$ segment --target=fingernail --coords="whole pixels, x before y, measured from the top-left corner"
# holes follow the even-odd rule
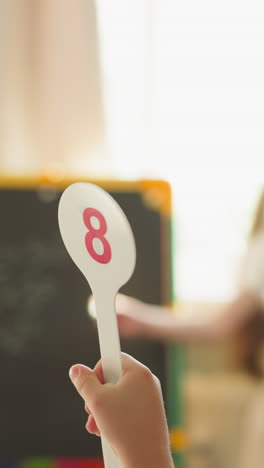
[[[70,378],[73,382],[75,381],[79,374],[79,367],[76,366],[72,366],[70,369],[69,374]]]

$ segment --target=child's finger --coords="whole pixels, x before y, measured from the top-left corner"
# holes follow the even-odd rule
[[[96,365],[93,370],[93,371],[101,383],[104,384],[105,382],[104,376],[103,373],[102,365],[102,361],[100,360]]]
[[[87,405],[86,406],[86,403],[84,407],[87,414],[91,414],[91,412]]]
[[[122,374],[125,374],[126,372],[134,369],[136,364],[138,366],[139,363],[133,357],[122,352],[121,354],[122,370]],[[103,384],[105,383],[104,375],[103,374],[102,361],[100,360],[95,366],[93,370],[94,373],[97,377],[99,381]],[[141,363],[141,368],[145,368],[146,367],[142,364]]]
[[[93,403],[95,396],[98,396],[103,388],[95,373],[89,368],[80,364],[78,364],[71,367],[69,374],[73,384],[76,388],[80,395],[86,402],[88,409],[91,405],[89,402]]]
[[[98,436],[100,436],[101,435],[95,420],[93,416],[91,415],[90,415],[86,424],[86,429],[89,433],[94,434]]]

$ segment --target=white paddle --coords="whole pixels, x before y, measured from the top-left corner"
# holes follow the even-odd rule
[[[91,287],[94,298],[96,311],[100,349],[105,383],[116,383],[121,374],[120,343],[115,308],[115,298],[120,287],[128,281],[134,270],[136,257],[136,249],[132,231],[125,215],[115,200],[102,189],[95,185],[88,183],[75,183],[67,188],[63,193],[60,200],[58,212],[60,232],[66,248],[72,259],[86,278]],[[121,468],[121,464],[106,440],[102,436],[102,444],[105,468]]]

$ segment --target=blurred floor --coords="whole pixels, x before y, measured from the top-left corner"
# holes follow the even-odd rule
[[[187,468],[241,468],[241,449],[242,443],[245,439],[245,427],[248,416],[248,413],[257,393],[257,384],[253,381],[245,376],[226,373],[227,374],[211,375],[204,376],[197,374],[190,374],[186,379],[185,385],[186,405],[186,414],[189,440]],[[258,468],[260,467],[251,465],[251,468]]]

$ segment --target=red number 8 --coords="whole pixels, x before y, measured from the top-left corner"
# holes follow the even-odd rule
[[[103,215],[97,210],[93,208],[86,208],[83,213],[83,217],[84,223],[88,230],[88,231],[85,237],[85,244],[88,252],[93,259],[98,262],[102,264],[106,264],[110,262],[112,256],[111,249],[110,245],[105,237],[104,237],[107,231],[107,224],[105,219]],[[98,254],[95,250],[93,244],[93,239],[98,238],[103,246],[104,250],[102,254]],[[91,217],[95,217],[99,222],[99,228],[97,229],[94,228],[91,223]]]

